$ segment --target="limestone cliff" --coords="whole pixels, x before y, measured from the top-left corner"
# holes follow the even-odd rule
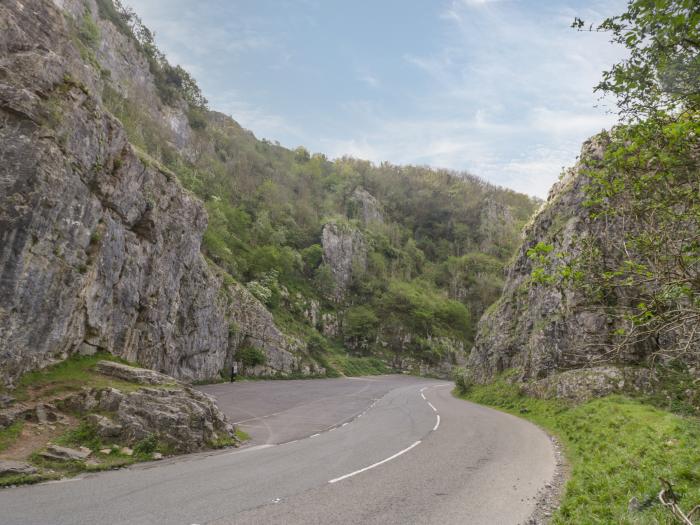
[[[636,297],[654,288],[653,279],[631,287],[609,287],[604,294],[590,284],[595,277],[625,265],[625,244],[630,229],[619,216],[598,217],[591,213],[588,188],[591,183],[590,174],[606,162],[605,152],[609,145],[609,135],[603,134],[584,144],[579,162],[553,187],[547,201],[523,232],[523,240],[508,271],[502,296],[480,320],[477,335],[468,360],[468,378],[478,382],[487,382],[500,373],[513,368],[516,372],[514,378],[525,383],[525,390],[535,395],[565,397],[578,400],[625,389],[648,390],[655,379],[650,366],[678,354],[691,373],[697,370],[697,352],[671,330],[654,337],[623,339],[631,324],[624,314],[636,306]],[[679,345],[686,347],[682,353],[675,350]],[[580,267],[582,259],[587,267]]]
[[[601,305],[567,282],[561,283],[539,282],[532,277],[537,264],[530,251],[541,243],[549,248],[547,273],[555,274],[577,256],[581,244],[576,241],[589,236],[598,236],[600,225],[591,221],[583,204],[586,197],[584,192],[588,179],[581,168],[584,162],[595,162],[601,160],[604,146],[600,141],[589,141],[583,146],[581,162],[567,173],[551,190],[547,201],[523,232],[524,239],[507,273],[506,282],[501,299],[482,317],[468,363],[470,374],[476,381],[487,381],[506,369],[518,368],[521,380],[538,380],[560,371],[609,362],[606,356],[615,326]],[[638,363],[639,355],[633,354],[618,356],[621,362]]]
[[[344,223],[329,223],[324,226],[322,234],[323,260],[330,267],[335,284],[334,296],[336,301],[342,301],[351,282],[353,275],[366,269],[367,248],[362,232],[352,225]]]
[[[230,323],[240,317],[240,308],[264,309],[254,298],[228,294],[201,255],[200,244],[208,219],[200,201],[181,187],[172,173],[130,144],[120,122],[105,109],[102,98],[106,86],[139,91],[141,97],[156,99],[147,64],[130,42],[109,23],[96,17],[98,6],[92,2],[11,1],[0,4],[0,306],[0,382],[11,384],[24,372],[60,360],[73,353],[103,350],[183,379],[198,380],[216,378],[226,362],[233,360],[241,341],[229,337]],[[191,147],[184,110],[153,103],[153,118],[169,123],[171,134],[165,142],[187,149]],[[88,58],[71,36],[74,22],[93,15],[103,35],[100,46]],[[264,344],[272,369],[289,373],[298,363],[282,348],[267,340]],[[269,316],[249,327],[248,338],[263,338],[256,331],[279,333]]]

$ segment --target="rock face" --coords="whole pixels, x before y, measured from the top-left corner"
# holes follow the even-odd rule
[[[81,392],[64,401],[64,407],[81,413],[100,412],[88,415],[88,422],[95,426],[97,432],[102,438],[111,439],[121,444],[133,445],[152,435],[169,446],[176,452],[183,453],[201,450],[225,438],[233,438],[234,430],[224,415],[209,396],[191,388],[155,388],[143,387],[134,392],[124,392],[115,388],[92,389]]]
[[[539,380],[561,371],[611,363],[609,342],[616,327],[600,305],[569,284],[563,283],[555,284],[533,282],[532,272],[537,263],[527,252],[541,242],[551,246],[552,250],[548,258],[552,265],[547,271],[555,273],[580,253],[580,245],[577,241],[590,236],[598,235],[600,226],[590,221],[583,203],[585,199],[584,191],[588,181],[581,168],[583,161],[594,163],[602,158],[604,144],[592,139],[583,146],[581,163],[566,173],[563,179],[551,190],[548,200],[524,231],[524,240],[513,263],[509,268],[502,298],[481,318],[474,346],[468,359],[468,370],[471,378],[479,382],[489,381],[496,374],[510,368],[518,368],[521,381]],[[615,356],[616,364],[635,364],[640,362],[643,349],[636,349],[629,353]]]
[[[298,339],[288,336],[281,332],[275,324],[271,313],[242,285],[236,283],[227,287],[228,296],[231,300],[225,316],[230,319],[229,342],[229,355],[226,366],[227,370],[237,358],[237,350],[248,347],[252,347],[265,351],[265,364],[246,369],[246,374],[260,376],[278,373],[286,374],[294,372],[305,374],[304,366],[298,354],[305,350],[305,345]],[[306,373],[325,373],[323,369],[319,367],[309,367]]]
[[[335,223],[329,223],[324,226],[322,233],[323,261],[330,267],[335,283],[335,301],[342,301],[351,282],[352,277],[355,272],[362,272],[366,270],[367,260],[367,250],[362,233],[352,225]]]
[[[631,367],[601,366],[567,371],[527,384],[522,387],[523,392],[533,397],[565,399],[576,402],[584,402],[592,398],[605,396],[617,392],[626,392],[647,393],[652,391],[656,382],[653,372],[648,369],[637,367]]]
[[[229,336],[230,320],[245,316],[221,293],[222,281],[203,259],[199,246],[208,221],[202,203],[179,185],[173,174],[129,144],[121,123],[104,109],[102,98],[112,91],[144,98],[154,120],[170,123],[164,142],[188,155],[190,131],[184,109],[160,104],[146,58],[110,23],[97,17],[99,9],[94,0],[69,0],[53,3],[47,0],[11,1],[0,3],[0,236],[0,382],[10,387],[22,373],[59,361],[74,353],[93,353],[100,349],[185,380],[215,379],[238,348]],[[293,362],[279,336],[268,340],[270,318],[260,332],[252,328],[247,335],[265,340],[271,369],[291,370]],[[70,26],[91,15],[100,30],[99,47],[86,51],[77,47]],[[255,317],[263,305],[237,294],[246,303],[238,308],[253,308],[248,317]],[[100,67],[82,57],[84,53],[93,54]]]
[[[359,219],[365,227],[373,223],[383,223],[383,208],[380,202],[371,194],[361,187],[357,187],[350,197],[348,202],[349,206],[348,217]]]

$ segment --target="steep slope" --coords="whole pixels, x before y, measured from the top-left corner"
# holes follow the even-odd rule
[[[469,175],[424,168],[379,165],[348,158],[333,161],[300,148],[292,151],[253,136],[229,117],[209,110],[195,82],[183,69],[169,65],[136,15],[109,0],[23,1],[0,5],[0,98],[2,149],[0,212],[2,276],[0,283],[0,378],[10,385],[24,372],[76,353],[102,350],[191,381],[213,379],[237,360],[250,374],[323,374],[346,370],[346,348],[355,356],[379,357],[399,368],[445,370],[464,359],[476,318],[498,296],[503,263],[514,247],[518,230],[537,205],[532,198],[491,186]]]
[[[663,365],[660,371],[672,369],[675,377],[691,385],[700,359],[700,341],[696,338],[697,292],[698,173],[696,150],[683,160],[683,170],[677,161],[667,173],[653,164],[660,157],[650,142],[644,157],[627,154],[626,128],[619,128],[611,134],[604,133],[584,143],[579,163],[552,188],[548,200],[524,230],[524,240],[508,270],[503,295],[480,320],[475,342],[468,360],[467,381],[488,382],[509,369],[513,378],[525,384],[525,391],[538,395],[582,399],[621,390],[651,390],[661,378],[652,371],[655,365]],[[651,184],[658,192],[628,190],[627,184],[640,185],[640,180],[659,173],[665,178]],[[682,400],[697,403],[696,391],[679,387]],[[689,142],[698,146],[695,134],[687,135]],[[669,159],[670,147],[664,146]]]
[[[234,283],[225,288],[200,253],[201,238],[208,220],[201,202],[181,187],[172,173],[129,143],[120,123],[101,106],[95,69],[88,68],[70,37],[70,19],[49,2],[11,3],[0,6],[0,53],[2,57],[0,99],[2,158],[2,201],[0,218],[2,275],[0,282],[0,378],[10,384],[22,373],[78,352],[106,351],[178,377],[199,380],[215,378],[240,341],[229,341],[231,317],[226,315],[227,288],[239,289]],[[280,370],[290,371],[295,360],[279,345],[274,351],[288,356]],[[250,296],[243,288],[238,295]]]

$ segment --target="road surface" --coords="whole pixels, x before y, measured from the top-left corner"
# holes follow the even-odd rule
[[[317,380],[249,382],[202,387],[218,398],[222,409],[254,438],[250,446],[150,463],[123,470],[85,475],[73,480],[0,490],[0,524],[29,524],[294,524],[515,524],[525,522],[534,509],[537,493],[555,474],[555,456],[549,438],[536,427],[520,419],[454,398],[448,382],[401,376]]]

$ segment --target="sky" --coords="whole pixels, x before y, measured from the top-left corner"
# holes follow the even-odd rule
[[[332,158],[349,155],[378,162],[425,165],[468,172],[505,187],[544,198],[564,167],[574,164],[583,140],[615,123],[614,102],[601,100],[593,90],[603,71],[623,57],[623,50],[609,43],[609,34],[573,31],[570,26],[575,15],[591,23],[624,11],[626,0],[130,0],[171,63],[182,65],[196,78],[212,108],[228,114],[259,136],[291,148],[301,145]]]

